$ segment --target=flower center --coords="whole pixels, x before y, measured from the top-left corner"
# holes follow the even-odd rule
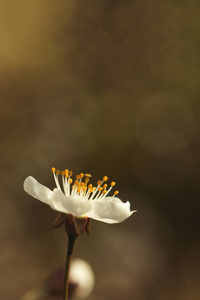
[[[91,175],[89,174],[79,173],[81,174],[76,175],[76,178],[73,183],[73,181],[72,177],[73,173],[67,169],[61,172],[53,167],[51,170],[54,176],[55,181],[56,185],[59,190],[62,190],[60,185],[59,178],[60,173],[62,177],[62,182],[63,190],[66,196],[80,196],[86,198],[87,200],[91,200],[102,199],[108,195],[108,194],[116,183],[113,180],[110,184],[110,187],[107,189],[108,184],[104,183],[108,180],[108,176],[104,176],[102,180],[98,180],[96,186],[91,185],[93,184],[88,184],[91,177]],[[118,191],[115,191],[112,197],[113,197],[119,193]]]

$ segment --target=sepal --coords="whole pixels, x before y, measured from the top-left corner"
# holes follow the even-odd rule
[[[75,236],[82,235],[86,230],[86,232],[89,236],[91,232],[90,227],[90,219],[87,217],[78,217],[71,214],[68,214],[66,219],[65,222],[65,228],[68,235],[69,236]]]
[[[53,229],[54,228],[58,228],[62,226],[66,220],[67,219],[67,215],[61,212],[60,212],[57,217],[52,224]]]

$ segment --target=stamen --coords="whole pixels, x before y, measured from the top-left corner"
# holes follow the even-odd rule
[[[119,191],[115,191],[113,195],[113,197],[118,194],[119,194]]]
[[[107,190],[105,189],[103,189],[100,196],[97,198],[100,199],[104,198],[107,192]]]
[[[61,171],[62,179],[62,181],[64,192],[67,196],[66,184],[65,171]]]
[[[94,198],[94,197],[97,198],[97,196],[95,197],[96,193],[97,193],[98,189],[101,185],[103,182],[104,181],[98,180],[97,183],[97,187],[96,191],[94,191],[92,196],[91,196],[90,200],[93,200]],[[99,196],[99,193],[98,194]]]
[[[98,187],[96,190],[95,194],[97,193],[96,197],[95,195],[95,199],[98,199],[101,193],[101,191],[104,189],[102,187]],[[94,198],[94,194],[93,197],[90,199],[93,199]],[[97,192],[98,191],[98,194]]]
[[[93,175],[89,174],[85,174],[85,177],[89,177],[89,178]]]
[[[71,177],[73,173],[67,169],[60,171],[53,167],[52,166],[51,170],[53,174],[57,188],[62,191],[59,181],[58,177],[60,173],[62,175],[62,179],[63,191],[64,192],[66,196],[73,196],[73,195],[77,196],[81,196],[88,200],[93,200],[100,199],[98,200],[105,198],[110,191],[116,184],[114,181],[111,182],[108,190],[106,189],[108,185],[102,183],[108,180],[108,176],[104,176],[102,180],[98,180],[97,183],[97,187],[93,187],[92,183],[87,186],[87,185],[92,175],[88,174],[81,173],[77,175],[76,174],[76,179],[73,183],[73,181]],[[119,192],[120,191],[115,191],[112,197],[115,197]],[[85,181],[81,181],[84,177],[85,175]],[[74,184],[70,188],[70,186],[72,183]]]
[[[92,194],[89,200],[92,200],[93,199],[95,194],[96,194],[97,190],[98,189],[94,186],[93,188],[89,189],[90,194]]]
[[[98,180],[97,182],[97,186],[100,186],[102,183],[102,181]]]
[[[91,179],[91,175],[89,174],[85,174],[85,186],[87,186],[87,182],[88,184],[90,177]]]
[[[88,199],[90,194],[92,191],[92,184],[89,184],[87,188],[87,186],[85,186],[86,190],[85,195],[86,199]]]
[[[110,187],[103,196],[104,197],[109,193],[112,188],[112,187],[116,185],[116,183],[114,181],[110,183]]]
[[[70,178],[69,178],[72,174],[71,170],[69,173],[69,177],[68,175],[68,171],[67,173],[68,170],[65,170],[66,174],[65,175],[66,180],[65,189],[66,196],[70,196],[71,193],[70,188],[70,184],[74,181]]]
[[[52,168],[51,170],[54,176],[54,178],[56,185],[59,190],[61,190],[60,184],[59,183],[58,176],[60,173],[60,171],[55,169],[56,168]]]

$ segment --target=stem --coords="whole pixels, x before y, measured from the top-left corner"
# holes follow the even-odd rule
[[[75,241],[77,237],[77,235],[69,235],[68,238],[68,248],[66,262],[65,272],[64,285],[64,300],[68,300],[68,296],[69,282],[69,275],[70,267],[72,256],[74,245]]]

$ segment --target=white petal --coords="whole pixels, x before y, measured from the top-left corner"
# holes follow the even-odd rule
[[[30,195],[44,203],[48,204],[49,205],[53,208],[52,205],[52,196],[53,192],[48,188],[41,184],[34,178],[31,176],[30,176],[25,179],[24,184],[23,186],[25,191]]]
[[[91,210],[92,208],[91,202],[84,198],[85,197],[77,196],[66,196],[58,189],[54,189],[53,191],[53,195],[52,202],[55,208],[60,211],[66,213],[70,213],[76,216],[80,216]]]
[[[88,212],[87,216],[96,220],[101,221],[107,223],[119,223],[123,221],[132,215],[135,211],[130,211],[130,204],[129,202],[123,203],[119,198],[113,197],[105,197],[105,198],[98,200],[99,199],[92,201],[92,211]]]

